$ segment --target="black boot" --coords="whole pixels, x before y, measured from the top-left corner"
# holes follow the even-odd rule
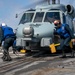
[[[5,51],[3,53],[2,60],[5,61],[7,54]]]
[[[13,53],[14,55],[16,51],[13,47]]]
[[[64,50],[62,50],[62,57],[60,58],[66,58],[66,55]]]
[[[74,52],[75,52],[72,48],[71,50],[72,50],[71,54],[71,58],[74,58]]]
[[[4,55],[1,57],[4,62],[6,58],[6,55]]]
[[[11,61],[12,60],[9,54],[9,52],[5,51],[3,53],[3,58],[2,56],[3,61]]]
[[[7,61],[11,61],[12,59],[8,53],[7,58],[6,62]]]

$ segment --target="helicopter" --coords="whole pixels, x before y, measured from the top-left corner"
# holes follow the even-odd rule
[[[34,8],[36,9],[30,9],[25,11],[20,15],[22,15],[20,19],[19,23],[16,30],[16,35],[17,37],[16,42],[16,46],[22,46],[23,48],[23,50],[30,51],[34,50],[38,50],[40,51],[45,49],[43,48],[49,47],[49,48],[52,53],[56,52],[56,51],[55,47],[58,46],[59,46],[60,40],[61,39],[55,38],[55,37],[53,33],[54,31],[55,26],[53,22],[55,21],[53,20],[59,20],[62,22],[60,23],[65,23],[69,25],[69,26],[74,32],[74,27],[73,20],[75,16],[75,10],[73,6],[69,4],[65,6],[66,5],[60,4],[60,0],[58,0],[58,3],[56,3],[56,0],[52,0],[52,4],[50,0],[46,0],[48,1],[48,4],[46,5],[41,5],[41,6],[39,5]],[[53,46],[50,45],[54,44],[53,45]],[[45,50],[47,50],[46,48]]]

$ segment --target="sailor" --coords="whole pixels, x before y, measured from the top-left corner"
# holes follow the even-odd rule
[[[1,44],[3,40],[4,41],[3,46],[3,56],[2,57],[3,61],[11,61],[12,60],[9,54],[9,47],[13,46],[13,43],[16,38],[15,34],[14,33],[12,28],[8,26],[4,23],[2,23],[0,27],[0,31],[2,31],[2,34],[1,32],[2,35],[0,35]]]
[[[60,43],[60,47],[59,47],[56,49],[62,50],[62,58],[65,58],[66,56],[65,51],[67,47],[68,46],[70,41],[75,42],[75,38],[73,34],[73,32],[70,28],[68,24],[61,24],[61,21],[60,20],[56,20],[54,21],[55,29],[54,34],[57,35],[59,35],[61,39]],[[74,53],[72,49],[72,52],[71,57],[74,57]]]

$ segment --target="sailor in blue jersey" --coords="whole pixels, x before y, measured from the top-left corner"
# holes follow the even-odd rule
[[[12,28],[8,26],[4,23],[3,22],[1,26],[3,34],[2,40],[1,38],[0,40],[3,41],[4,41],[3,48],[4,52],[3,50],[3,58],[2,56],[3,61],[11,61],[12,60],[9,54],[9,47],[12,46],[13,46],[14,41],[16,38],[15,34],[14,33]]]
[[[60,20],[55,20],[54,23],[55,27],[56,25],[54,33],[55,35],[59,35],[61,39],[60,45],[61,46],[57,48],[60,50],[62,50],[62,58],[65,58],[66,56],[65,51],[67,47],[68,46],[70,41],[75,42],[75,38],[73,34],[73,32],[70,28],[68,24],[61,24]],[[72,51],[71,57],[74,57],[74,52]]]

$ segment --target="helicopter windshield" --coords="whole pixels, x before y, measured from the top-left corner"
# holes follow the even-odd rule
[[[34,19],[34,22],[42,22],[43,16],[44,16],[44,12],[37,12]]]
[[[31,22],[33,17],[34,13],[24,13],[21,19],[19,24],[23,24],[27,22]]]
[[[44,22],[50,22],[51,23],[55,21],[53,20],[60,20],[60,13],[58,12],[47,12],[45,17]]]

